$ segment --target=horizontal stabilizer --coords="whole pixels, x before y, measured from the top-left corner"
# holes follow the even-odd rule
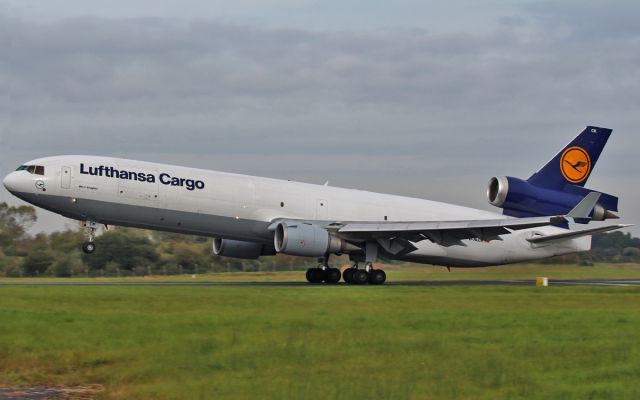
[[[590,215],[597,203],[602,193],[595,192],[591,192],[581,200],[566,216],[573,219],[576,223],[587,223],[591,220]]]
[[[633,226],[629,224],[619,224],[615,225],[612,225],[601,227],[575,231],[568,231],[568,232],[551,235],[543,236],[539,236],[531,238],[527,238],[527,241],[537,244],[544,243],[561,241],[568,240],[597,233],[605,232],[609,231],[623,228]]]

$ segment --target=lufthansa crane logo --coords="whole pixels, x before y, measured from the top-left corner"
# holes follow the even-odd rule
[[[585,180],[589,175],[591,167],[591,161],[588,153],[582,147],[570,147],[563,152],[560,161],[560,169],[565,179],[572,183],[579,183]]]

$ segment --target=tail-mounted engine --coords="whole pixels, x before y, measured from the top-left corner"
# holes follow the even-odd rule
[[[566,214],[588,194],[593,191],[583,187],[574,185],[567,185],[561,190],[549,189],[533,185],[527,181],[512,177],[492,177],[487,188],[487,197],[490,204],[503,209],[503,213],[510,216],[519,217],[562,215]],[[613,212],[618,212],[618,198],[608,194],[602,193],[599,201],[592,213],[591,218],[598,221],[618,217]]]

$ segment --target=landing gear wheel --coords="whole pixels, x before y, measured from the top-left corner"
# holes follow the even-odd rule
[[[370,284],[375,285],[383,285],[386,280],[386,274],[383,270],[379,269],[373,269],[369,271],[369,275],[368,280]]]
[[[345,269],[342,275],[343,275],[343,279],[347,284],[351,284],[354,283],[353,280],[353,276],[355,271],[358,271],[354,268],[348,268],[346,269]]]
[[[92,242],[85,242],[84,244],[83,242],[82,248],[83,252],[87,254],[90,254],[94,252],[96,248],[96,245]]]
[[[334,284],[339,282],[341,277],[341,274],[339,269],[335,268],[329,268],[325,270],[324,271],[324,281],[329,284]]]
[[[325,278],[325,271],[319,268],[310,268],[307,272],[307,280],[311,283],[322,283],[322,282]]]
[[[96,248],[94,241],[98,224],[97,222],[89,221],[85,221],[84,226],[88,237],[88,241],[84,242],[82,246],[83,253],[89,254],[93,253]],[[106,224],[105,227],[106,230]]]
[[[368,281],[368,275],[367,271],[358,269],[354,271],[352,279],[353,283],[361,285],[362,284],[366,284]]]

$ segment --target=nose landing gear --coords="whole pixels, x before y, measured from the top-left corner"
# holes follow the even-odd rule
[[[87,254],[90,254],[94,252],[96,247],[94,243],[92,242],[85,242],[84,244],[83,242],[82,248],[83,252]]]
[[[96,248],[96,246],[94,242],[95,238],[95,234],[99,224],[95,222],[91,221],[86,221],[84,224],[85,229],[88,237],[88,241],[84,242],[82,246],[83,253],[90,254],[94,252]]]

